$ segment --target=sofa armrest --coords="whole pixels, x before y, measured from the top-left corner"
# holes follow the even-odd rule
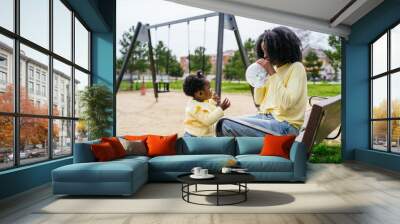
[[[76,143],[74,144],[73,163],[78,163],[95,162],[96,160],[91,150],[91,145],[99,143],[101,141],[96,140],[94,141],[84,142],[80,143]]]
[[[294,168],[293,173],[293,177],[295,181],[305,181],[306,179],[307,159],[307,152],[304,143],[295,141],[293,144],[290,151],[290,159],[293,163]]]

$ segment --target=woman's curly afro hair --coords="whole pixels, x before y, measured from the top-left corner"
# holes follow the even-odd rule
[[[194,97],[194,95],[197,91],[202,90],[203,90],[206,83],[206,78],[201,71],[199,71],[195,74],[197,75],[190,75],[185,78],[183,85],[183,89],[184,93],[188,96]]]
[[[264,58],[264,51],[262,48],[262,41],[267,47],[268,54],[270,61],[274,64],[282,63],[280,64],[292,63],[297,62],[302,60],[301,41],[293,31],[286,27],[281,26],[275,28],[271,30],[267,30],[262,34],[259,37],[256,43],[256,49],[257,58]]]

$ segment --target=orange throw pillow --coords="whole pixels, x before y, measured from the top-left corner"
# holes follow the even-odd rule
[[[114,151],[117,158],[125,157],[126,155],[126,151],[121,143],[117,137],[103,137],[101,140],[101,142],[108,142],[112,147]]]
[[[296,136],[292,135],[284,136],[280,136],[266,135],[264,138],[264,144],[262,149],[260,153],[260,155],[265,156],[279,156],[288,159],[290,158],[290,149],[292,145],[295,140]]]
[[[139,141],[137,140],[143,141],[145,142],[149,135],[135,136],[131,135],[127,135],[122,137],[125,139],[131,141]]]
[[[98,144],[93,144],[91,145],[91,149],[97,161],[103,162],[104,161],[108,161],[116,159],[117,157],[113,148],[111,144],[107,142],[103,142]]]
[[[148,149],[148,156],[152,157],[166,155],[175,155],[176,153],[176,148],[177,134],[173,134],[175,135],[167,136],[162,136],[150,135],[148,136],[146,141]]]

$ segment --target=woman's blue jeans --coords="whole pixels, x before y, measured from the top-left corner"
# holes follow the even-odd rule
[[[237,120],[242,120],[253,125],[261,127],[265,129],[270,130],[274,133],[277,133],[281,135],[298,135],[299,133],[298,129],[294,127],[286,121],[281,122],[276,120],[272,115],[268,114],[258,114],[251,116],[247,116],[235,118]],[[256,129],[251,128],[229,120],[223,120],[222,127],[222,136],[236,136],[263,137],[265,136],[265,133]]]

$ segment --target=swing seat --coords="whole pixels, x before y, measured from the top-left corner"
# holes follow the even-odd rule
[[[169,82],[159,81],[160,82],[155,82],[155,85],[158,93],[161,93],[170,92],[170,89]]]
[[[303,127],[300,130],[300,132],[295,141],[303,142],[305,145],[308,152],[310,152],[313,145],[319,143],[325,139],[334,139],[338,137],[341,129],[339,128],[339,131],[334,138],[328,136],[340,126],[341,122],[341,96],[339,95],[334,97],[326,98],[315,103],[311,104],[312,99],[316,97],[311,97],[310,100],[311,110],[306,111],[305,119]],[[217,123],[216,128],[216,136],[222,136],[222,124],[224,120],[228,120],[256,130],[270,135],[280,135],[264,128],[244,121],[239,119],[231,118],[223,118]]]

